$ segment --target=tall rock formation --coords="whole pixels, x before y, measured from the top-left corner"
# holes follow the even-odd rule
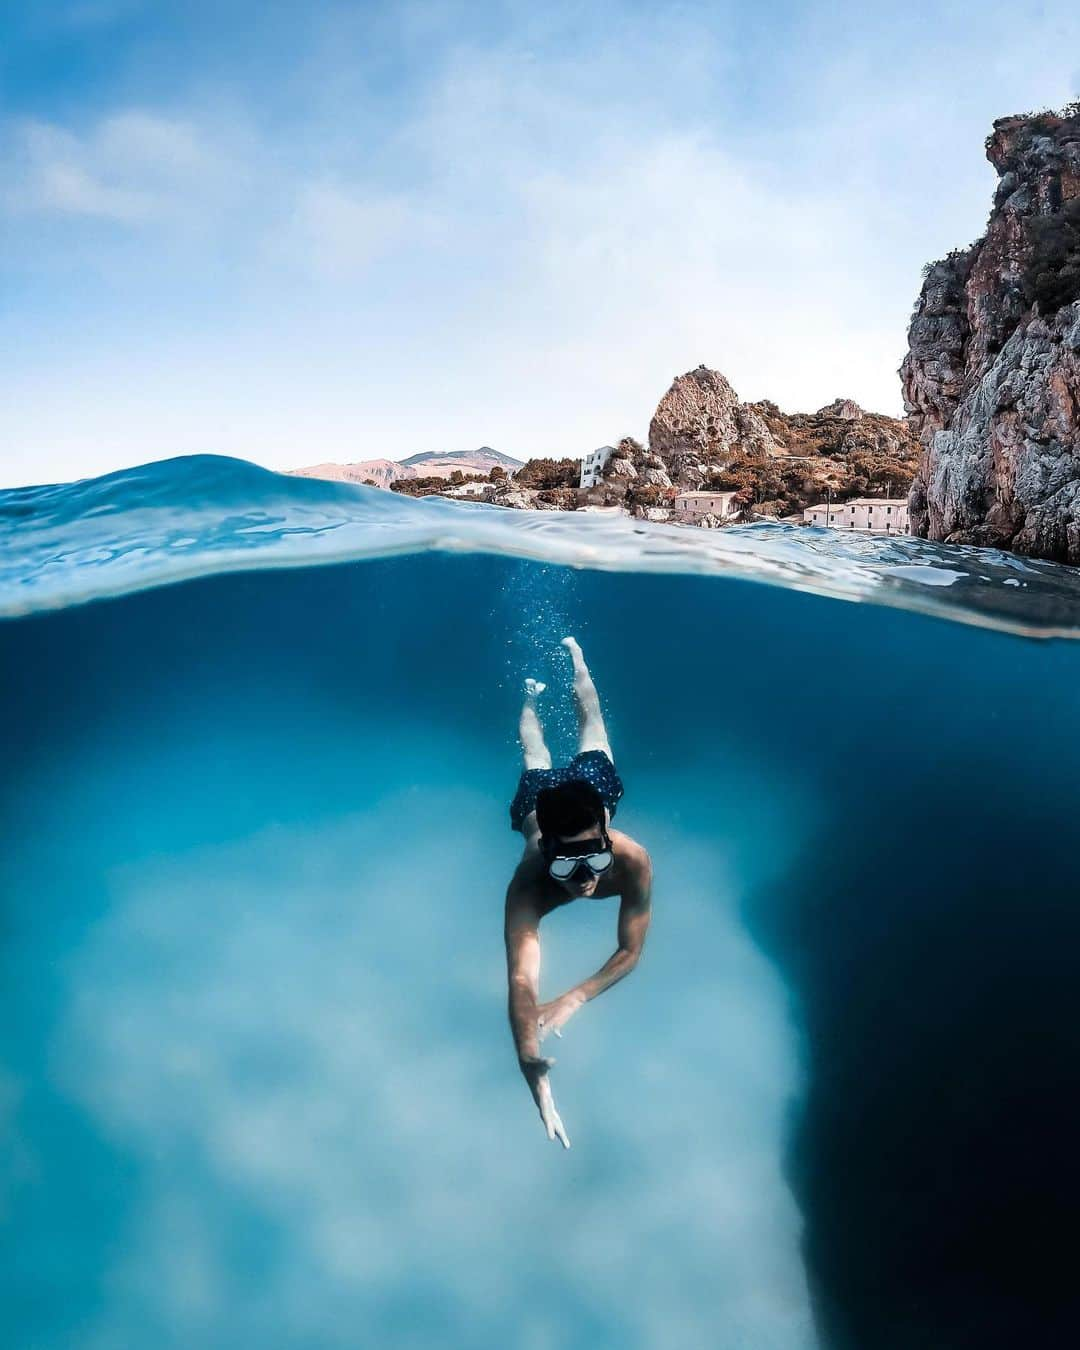
[[[664,461],[673,480],[684,487],[699,488],[706,479],[709,466],[721,463],[737,453],[774,454],[778,447],[761,416],[751,406],[741,404],[730,384],[722,374],[701,365],[696,369],[676,378],[658,405],[649,427],[649,450]]]
[[[836,398],[833,402],[818,410],[818,416],[831,416],[850,421],[860,421],[866,414],[856,402],[850,399]]]
[[[676,378],[661,400],[649,429],[649,454],[634,441],[620,442],[619,452],[631,461],[644,483],[690,489],[742,489],[757,502],[771,502],[777,511],[801,510],[804,505],[823,499],[828,490],[840,496],[864,492],[906,492],[914,472],[919,442],[905,421],[863,411],[853,400],[840,398],[813,414],[785,414],[773,402],[741,403],[724,375],[702,365]],[[604,476],[627,473],[613,458]]]
[[[1004,547],[1035,556],[1080,564],[1080,104],[1063,111],[998,119],[985,146],[1000,179],[986,233],[978,242],[929,266],[909,332],[909,350],[901,368],[906,406],[924,447],[910,498],[912,531],[933,539]]]

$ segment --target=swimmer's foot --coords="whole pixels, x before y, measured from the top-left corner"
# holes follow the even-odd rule
[[[561,645],[566,647],[572,659],[575,673],[588,672],[580,645],[574,637],[566,636],[561,641]]]
[[[526,698],[530,700],[534,700],[545,691],[547,687],[545,683],[532,678],[526,678],[524,681],[524,690]]]

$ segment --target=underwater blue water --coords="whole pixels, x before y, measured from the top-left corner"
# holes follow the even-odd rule
[[[898,1350],[1071,1345],[1080,1308],[1072,1261],[1078,1117],[1076,849],[1080,574],[977,550],[769,526],[710,532],[429,501],[273,475],[238,462],[196,457],[78,484],[0,493],[0,683],[5,730],[0,792],[3,1001],[0,1057],[2,1342],[20,1347],[552,1347]],[[615,822],[651,850],[655,915],[641,967],[577,1015],[554,1050],[553,1087],[574,1147],[549,1145],[517,1069],[507,1025],[501,903],[522,842],[509,828],[521,678],[545,678],[544,721],[557,755],[576,748],[562,635],[577,634],[597,680],[625,793]],[[549,996],[596,970],[615,948],[613,902],[577,901],[544,920],[543,992]]]

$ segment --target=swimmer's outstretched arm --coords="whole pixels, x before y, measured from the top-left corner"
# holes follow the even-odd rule
[[[533,1096],[549,1139],[558,1139],[568,1150],[570,1141],[554,1103],[548,1072],[555,1061],[539,1055],[539,1036],[537,1022],[539,972],[540,968],[539,915],[532,900],[511,882],[506,901],[505,935],[508,967],[509,1017],[520,1068]]]
[[[651,919],[652,868],[648,853],[641,847],[640,855],[633,860],[631,874],[623,889],[619,913],[617,934],[618,948],[598,972],[556,999],[540,1006],[537,1012],[538,1036],[541,1041],[551,1032],[561,1035],[560,1029],[584,1003],[596,997],[633,970],[639,962]]]

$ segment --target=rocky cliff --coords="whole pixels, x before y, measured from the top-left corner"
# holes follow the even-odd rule
[[[928,268],[909,332],[909,350],[901,369],[906,405],[924,446],[910,499],[913,532],[938,540],[1005,547],[1034,556],[1080,564],[1080,105],[1061,112],[998,119],[985,147],[1000,178],[985,236]]]
[[[730,383],[718,372],[701,365],[694,370],[676,378],[660,402],[649,427],[649,450],[663,460],[674,481],[683,487],[698,488],[705,482],[710,467],[727,460],[735,453],[769,454],[777,449],[777,444],[760,416],[751,406],[740,403]]]

